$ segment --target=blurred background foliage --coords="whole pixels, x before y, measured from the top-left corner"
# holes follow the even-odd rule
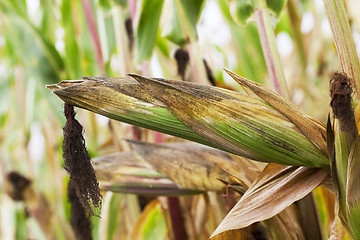
[[[62,112],[63,103],[44,86],[65,79],[78,79],[82,76],[122,76],[128,73],[137,73],[148,76],[193,81],[238,90],[238,86],[224,73],[223,68],[227,68],[251,80],[267,84],[268,76],[256,25],[250,21],[247,25],[234,15],[234,2],[225,0],[141,0],[84,0],[80,1],[62,0],[1,0],[0,5],[0,128],[0,239],[74,239],[69,222],[69,206],[66,195],[68,176],[62,168],[62,127],[65,122]],[[331,73],[340,69],[330,30],[321,1],[289,0],[279,16],[273,16],[272,21],[275,27],[276,41],[292,100],[310,115],[325,122],[329,109],[328,80]],[[168,237],[166,221],[168,217],[161,206],[164,201],[161,197],[146,205],[151,199],[143,198],[139,199],[134,195],[106,192],[104,196],[103,218],[93,218],[93,235],[94,239],[140,239],[163,239]],[[122,139],[129,138],[154,142],[158,136],[150,131],[112,121],[79,109],[78,117],[84,126],[88,149],[92,157],[129,149],[128,143]],[[213,206],[219,203],[217,195],[200,195],[195,197],[181,197],[181,203],[197,211],[210,211],[208,220],[194,218],[197,214],[191,215],[199,225],[202,220],[206,226],[204,232],[198,233],[201,239],[207,239],[225,215],[224,206]],[[32,181],[32,192],[16,201],[8,176],[11,171],[16,171]],[[360,48],[359,18],[353,11],[359,4],[355,1],[347,0],[347,4],[355,42]],[[328,212],[325,205],[320,205],[321,222],[330,222]],[[318,189],[317,203],[329,201]],[[161,135],[162,141],[177,141],[172,137]],[[184,71],[178,71],[184,59],[188,63]]]

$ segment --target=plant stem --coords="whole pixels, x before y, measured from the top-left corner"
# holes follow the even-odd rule
[[[188,239],[187,233],[186,232],[182,215],[180,207],[179,199],[176,197],[168,197],[167,199],[171,220],[172,230],[174,235],[174,239],[177,240],[184,240]]]
[[[352,78],[356,91],[358,100],[360,97],[360,69],[359,60],[356,51],[352,36],[350,27],[344,6],[343,1],[331,0],[323,0],[323,1],[327,14],[334,38],[334,40],[342,68],[342,70]]]
[[[271,81],[273,85],[273,89],[280,95],[281,95],[287,99],[289,99],[289,95],[279,57],[276,47],[275,41],[275,37],[270,21],[267,10],[260,8],[254,14],[258,29],[261,43],[264,56]]]

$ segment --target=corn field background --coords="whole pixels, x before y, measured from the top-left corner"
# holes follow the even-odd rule
[[[242,1],[212,0],[187,1],[173,0],[84,0],[80,1],[60,0],[1,0],[0,5],[0,215],[0,239],[76,239],[70,223],[70,206],[67,195],[68,174],[63,168],[62,147],[62,127],[65,123],[63,112],[64,103],[44,86],[68,79],[79,79],[83,76],[96,76],[117,77],[132,73],[158,78],[177,79],[216,86],[235,91],[242,91],[240,86],[225,72],[224,67],[242,76],[272,88],[259,36],[257,25],[253,18],[243,20],[236,17],[236,4]],[[143,163],[116,165],[106,165],[107,160],[94,164],[104,199],[100,218],[92,216],[92,239],[208,239],[245,190],[233,191],[225,186],[217,187],[218,182],[204,186],[202,190],[182,189],[165,177]],[[270,16],[269,22],[274,29],[276,44],[289,93],[288,98],[312,117],[326,124],[330,106],[329,81],[333,73],[342,70],[322,0],[289,0],[280,2],[284,7]],[[328,239],[332,228],[337,227],[338,239],[351,239],[339,222],[333,225],[335,214],[335,195],[321,185],[304,199],[293,204],[277,216],[261,223],[252,224],[244,230],[228,234],[225,239]],[[116,121],[77,108],[77,118],[84,128],[87,148],[91,157],[95,158],[122,151],[124,159],[137,161],[138,156],[130,155],[132,148],[142,144],[138,142],[132,143],[129,139],[151,143],[179,143],[185,140]],[[356,49],[360,52],[360,20],[358,11],[360,4],[354,0],[344,1]],[[266,165],[262,163],[239,160],[246,185],[250,185]],[[144,180],[150,178],[163,180],[169,190],[168,195],[140,187]],[[179,160],[170,163],[183,177],[190,173],[182,172],[181,159],[191,147],[179,145],[178,152],[164,153],[169,159],[176,156]],[[136,176],[140,185],[124,186],[119,183],[133,181]],[[177,231],[171,223],[177,220],[184,229]],[[175,216],[169,206],[178,206]],[[196,177],[207,178],[206,174]]]

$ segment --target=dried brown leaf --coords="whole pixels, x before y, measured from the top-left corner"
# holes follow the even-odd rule
[[[285,166],[274,164],[269,164],[260,175],[258,178],[235,206],[229,213],[215,231],[212,236],[216,235],[229,230],[242,228],[248,226],[253,223],[267,219],[277,214],[294,202],[304,197],[321,183],[327,175],[326,171],[323,169],[319,169],[303,167]]]

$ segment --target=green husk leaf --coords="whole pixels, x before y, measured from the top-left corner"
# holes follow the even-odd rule
[[[358,137],[353,144],[350,152],[348,164],[347,180],[346,193],[347,217],[347,222],[349,226],[350,231],[355,240],[360,238],[360,190],[359,186],[360,178],[360,163],[359,165],[360,157],[360,140]]]
[[[330,113],[328,116],[326,132],[327,136],[326,140],[327,142],[328,154],[330,162],[331,168],[331,178],[332,182],[334,185],[335,192],[338,199],[339,199],[339,186],[337,172],[335,152],[335,137],[333,128],[331,124]]]
[[[347,178],[348,176],[347,181],[346,198],[348,207],[349,207],[356,204],[360,199],[360,190],[359,186],[360,180],[360,140],[358,137],[352,146],[349,157],[348,165]]]
[[[253,223],[267,219],[277,214],[294,202],[304,197],[320,184],[324,180],[327,175],[326,171],[322,169],[309,168],[303,167],[285,166],[274,164],[269,164],[236,205],[228,214],[212,235],[213,236],[220,234],[229,230],[242,228],[248,226]]]
[[[264,86],[249,80],[238,75],[230,71],[225,69],[226,72],[237,82],[244,87],[249,89],[253,92],[259,97],[266,102],[290,120],[294,124],[298,127],[303,134],[316,146],[323,151],[323,153],[327,154],[326,133],[324,124],[308,116],[299,108],[276,93],[272,91]]]
[[[277,112],[263,104],[259,104],[254,98],[247,96],[232,93],[226,94],[228,91],[220,90],[215,87],[210,87],[203,85],[186,83],[178,81],[172,81],[157,79],[152,79],[136,75],[130,75],[140,82],[149,93],[168,107],[178,119],[179,119],[196,133],[225,150],[254,160],[266,162],[273,162],[288,165],[302,165],[314,167],[328,167],[328,160],[324,154],[316,147],[291,123],[283,116]]]
[[[356,204],[350,207],[349,207],[347,215],[347,224],[350,232],[354,239],[359,239],[360,237],[360,227],[359,229],[360,223],[360,205],[358,201]]]
[[[129,78],[84,78],[84,80],[70,81],[64,81],[58,84],[49,86],[58,96],[71,105],[78,106],[117,120],[173,135],[214,147],[251,159],[264,162],[273,162],[291,165],[303,165],[313,167],[328,167],[329,163],[325,155],[306,138],[288,119],[259,99],[240,94],[220,88],[180,81],[160,79],[151,79],[139,76],[133,75],[141,84]]]
[[[346,132],[340,129],[339,122],[336,118],[334,122],[335,142],[335,155],[337,175],[338,184],[339,200],[340,208],[342,213],[346,215],[346,192],[347,178],[348,164],[348,160],[350,152],[350,146],[348,136]]]

